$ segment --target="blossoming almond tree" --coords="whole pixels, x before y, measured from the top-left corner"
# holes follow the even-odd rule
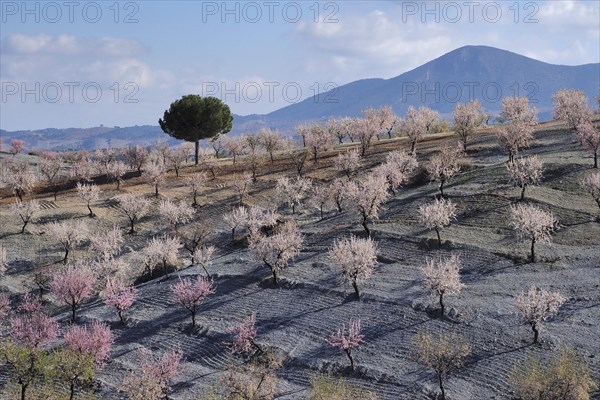
[[[193,251],[192,256],[193,263],[200,265],[203,269],[206,274],[206,277],[210,279],[210,274],[207,269],[209,267],[212,265],[212,257],[216,250],[215,246],[209,245],[211,246],[199,246]]]
[[[339,153],[336,158],[335,163],[336,168],[341,171],[350,179],[355,172],[360,168],[361,162],[360,155],[357,150],[352,150]]]
[[[189,205],[182,201],[177,204],[168,199],[166,200],[161,200],[159,207],[159,213],[167,219],[172,224],[176,235],[178,232],[178,225],[190,221],[194,213],[194,209]]]
[[[554,119],[566,121],[572,129],[576,129],[578,125],[591,121],[592,111],[588,104],[588,100],[585,94],[582,90],[568,89],[562,89],[553,94],[554,110],[553,117]]]
[[[49,235],[61,244],[64,249],[65,253],[63,260],[64,265],[67,263],[69,253],[73,248],[76,245],[88,238],[88,228],[84,221],[80,220],[64,220],[66,221],[52,222],[46,225],[46,231]]]
[[[539,242],[546,243],[550,242],[551,235],[557,227],[558,223],[556,219],[552,213],[543,210],[533,205],[519,204],[510,208],[511,216],[511,224],[515,230],[518,237],[531,240],[531,261],[535,263],[535,243]]]
[[[91,355],[96,366],[101,366],[108,360],[112,345],[114,341],[114,337],[109,327],[101,322],[95,321],[89,325],[83,326],[72,325],[67,331],[64,336],[67,346],[76,351],[81,353],[85,353]]]
[[[451,257],[439,260],[427,259],[426,264],[421,270],[426,285],[433,293],[438,296],[441,311],[441,315],[444,315],[445,306],[443,300],[445,295],[458,295],[464,286],[460,281],[460,273],[461,263],[460,258],[456,255],[452,255]]]
[[[587,175],[583,177],[580,183],[581,186],[590,193],[600,208],[600,172],[595,172]]]
[[[290,179],[286,177],[280,177],[276,183],[276,191],[279,197],[292,208],[292,214],[295,214],[296,206],[300,205],[312,187],[312,182],[309,178],[297,177],[293,179]]]
[[[291,220],[286,222],[280,226],[275,234],[268,236],[259,231],[252,231],[249,240],[249,248],[255,260],[263,263],[271,270],[274,284],[278,284],[278,273],[287,267],[290,260],[299,254],[303,241],[302,236],[295,221]]]
[[[195,173],[185,178],[185,182],[186,186],[191,190],[193,198],[192,207],[198,207],[197,198],[198,194],[201,188],[205,185],[208,180],[206,173],[201,172],[199,173]]]
[[[9,206],[9,210],[15,215],[19,216],[23,223],[20,233],[23,234],[27,225],[31,220],[35,214],[41,210],[41,206],[37,200],[31,200],[23,202],[18,200]]]
[[[144,170],[142,174],[143,179],[149,184],[153,186],[155,190],[155,196],[158,197],[159,193],[159,186],[164,182],[165,176],[165,170],[164,165],[156,162],[149,162],[145,164]]]
[[[38,162],[38,167],[48,186],[49,187],[53,187],[53,193],[55,202],[57,200],[57,196],[58,188],[53,184],[57,178],[62,167],[63,161],[63,157],[56,153],[47,151],[43,151],[41,155]]]
[[[10,143],[10,150],[9,150],[12,155],[15,156],[21,152],[25,149],[25,141],[20,139],[12,139]]]
[[[598,168],[598,154],[600,151],[600,128],[594,126],[591,122],[585,122],[577,125],[577,134],[583,147],[589,151],[593,155],[594,159],[594,168]]]
[[[141,250],[138,256],[144,265],[147,275],[152,278],[154,270],[157,265],[161,265],[164,273],[168,278],[169,267],[173,267],[177,262],[179,249],[184,246],[177,238],[164,235],[161,237],[154,237],[149,240],[145,248]]]
[[[249,354],[254,349],[260,353],[264,353],[262,349],[255,341],[256,336],[257,334],[255,325],[256,323],[256,312],[245,318],[241,324],[228,327],[226,331],[234,336],[231,345],[231,349],[235,352],[246,354]]]
[[[530,324],[531,328],[534,333],[534,343],[538,343],[540,326],[542,322],[549,318],[550,314],[555,314],[566,299],[563,295],[558,292],[551,292],[532,286],[527,293],[521,293],[517,296],[515,304],[520,314],[525,321]]]
[[[122,214],[126,216],[129,221],[130,227],[129,234],[135,233],[135,223],[148,213],[150,208],[150,201],[143,197],[138,197],[130,194],[126,194],[118,199],[119,205],[119,210]]]
[[[96,257],[99,262],[110,262],[118,252],[119,252],[124,241],[123,234],[118,226],[114,225],[111,229],[105,231],[101,231],[94,234],[90,235],[91,248]]]
[[[478,100],[475,100],[465,104],[460,103],[456,104],[453,112],[455,133],[457,134],[462,144],[464,150],[466,153],[468,143],[475,131],[475,129],[482,125],[484,121],[484,112]]]
[[[121,281],[108,278],[107,281],[106,287],[102,295],[104,302],[108,305],[116,309],[120,322],[124,324],[123,312],[130,308],[138,297],[138,290],[132,286],[127,286]]]
[[[361,332],[361,325],[360,320],[348,322],[348,328],[346,331],[346,326],[343,324],[338,328],[336,332],[332,334],[327,338],[327,342],[334,347],[335,347],[344,352],[347,356],[350,362],[351,371],[355,371],[354,359],[352,355],[352,350],[358,348],[361,343],[364,342],[364,336]]]
[[[140,352],[143,359],[141,363],[139,371],[127,374],[120,389],[128,395],[130,400],[144,400],[165,398],[169,391],[171,382],[176,377],[179,372],[182,355],[181,351],[169,351],[158,357],[154,357],[150,351],[146,349],[141,349]]]
[[[101,192],[97,185],[92,184],[86,185],[88,184],[83,184],[78,182],[76,186],[77,191],[80,198],[85,202],[89,212],[88,217],[95,217],[94,213],[90,207],[90,204],[97,201]]]
[[[353,206],[360,216],[361,223],[366,232],[369,237],[371,232],[368,223],[378,220],[381,207],[389,198],[387,181],[385,177],[371,173],[364,179],[360,181],[355,185],[347,185],[349,202]]]
[[[66,267],[63,271],[55,274],[50,284],[51,293],[60,301],[68,305],[71,309],[71,322],[74,323],[76,319],[76,311],[81,302],[91,297],[93,293],[94,287],[98,279],[95,273],[86,264],[75,264]]]
[[[529,99],[524,96],[518,96],[514,97],[506,97],[502,99],[502,105],[503,109],[501,115],[507,123],[498,129],[497,136],[501,144],[505,147],[509,154],[509,162],[512,163],[515,156],[520,149],[528,147],[530,142],[533,137],[534,128],[537,123],[536,109],[529,104]]]
[[[431,181],[439,181],[440,196],[444,197],[443,187],[446,182],[460,171],[459,159],[463,153],[460,149],[451,147],[443,147],[440,152],[433,155],[430,159],[426,167],[428,173]]]
[[[350,237],[335,241],[333,247],[328,254],[329,259],[340,269],[341,275],[351,283],[354,289],[356,299],[360,299],[360,294],[358,284],[367,279],[371,275],[376,262],[376,244],[371,238],[363,239],[352,236]]]
[[[212,281],[202,276],[197,276],[196,279],[180,279],[179,282],[172,286],[171,289],[175,297],[176,301],[184,307],[190,312],[192,320],[192,326],[196,327],[196,316],[197,310],[200,305],[209,294],[215,293],[215,287]]]
[[[543,166],[542,162],[535,156],[517,158],[507,165],[507,170],[511,179],[512,183],[516,186],[521,188],[521,195],[520,199],[524,201],[526,186],[538,184],[542,178]]]
[[[434,202],[423,205],[419,207],[418,212],[421,220],[428,229],[434,229],[436,232],[438,240],[438,245],[441,245],[440,230],[444,227],[449,225],[452,220],[456,218],[456,205],[448,199],[435,199]]]

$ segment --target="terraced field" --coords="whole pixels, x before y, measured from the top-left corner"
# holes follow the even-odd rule
[[[309,204],[302,205],[296,216],[305,239],[301,253],[283,273],[279,287],[270,284],[271,271],[252,260],[241,232],[232,242],[230,230],[221,218],[238,203],[228,184],[233,174],[244,170],[244,164],[224,165],[222,174],[204,189],[194,220],[184,226],[183,231],[199,226],[215,227],[209,242],[219,248],[211,269],[217,292],[207,298],[199,310],[197,329],[191,329],[189,313],[176,305],[169,287],[181,277],[203,274],[201,267],[191,265],[182,250],[180,271],[139,285],[140,298],[129,312],[126,327],[119,323],[114,312],[97,299],[82,306],[79,324],[95,319],[109,323],[116,337],[111,362],[98,374],[100,399],[125,398],[118,388],[126,372],[140,364],[136,350],[140,345],[157,353],[179,348],[184,354],[183,370],[173,387],[170,399],[201,399],[217,383],[228,362],[226,329],[252,312],[257,312],[258,342],[286,356],[284,366],[277,372],[279,399],[307,399],[310,378],[319,372],[345,376],[355,386],[374,391],[383,399],[431,399],[437,388],[434,374],[413,360],[411,338],[419,331],[456,332],[468,337],[474,351],[463,368],[447,382],[448,399],[512,399],[512,387],[508,375],[515,363],[534,353],[544,358],[565,345],[576,347],[588,362],[595,380],[600,379],[600,210],[590,196],[576,184],[581,176],[591,171],[591,160],[561,127],[551,123],[539,126],[534,145],[524,154],[538,154],[546,166],[541,186],[527,188],[527,201],[554,213],[561,224],[551,243],[538,245],[538,262],[528,262],[528,243],[516,240],[509,224],[509,207],[519,198],[519,190],[510,186],[504,164],[506,159],[489,128],[480,132],[464,162],[465,171],[447,183],[446,195],[457,204],[457,221],[441,231],[443,243],[439,247],[434,233],[421,226],[416,209],[436,196],[438,186],[418,177],[424,174],[418,171],[412,181],[391,198],[371,232],[378,246],[378,263],[371,278],[362,285],[362,299],[355,302],[351,286],[341,281],[326,254],[335,239],[351,234],[364,235],[357,217],[347,210],[341,213],[329,208],[323,220]],[[86,218],[87,210],[73,192],[59,193],[57,201],[43,196],[43,209],[24,235],[19,235],[18,220],[8,213],[9,196],[0,203],[1,244],[9,251],[8,273],[0,280],[2,289],[17,295],[32,287],[32,272],[44,265],[57,269],[62,250],[44,231],[43,222],[67,218],[84,218],[93,230],[106,229],[115,223],[125,227],[127,221],[117,213],[114,197],[125,191],[152,198],[152,188],[135,178],[125,182],[118,193],[111,184],[103,186],[102,201],[95,205],[96,219]],[[447,317],[437,315],[433,299],[424,288],[420,271],[427,257],[435,257],[457,253],[464,262],[460,277],[466,286],[459,297],[448,297]],[[568,299],[556,316],[543,325],[540,345],[531,345],[531,329],[516,316],[515,296],[533,285],[562,292]],[[350,373],[345,356],[324,340],[340,324],[359,317],[366,342],[356,353],[357,371]],[[273,205],[275,179],[294,170],[285,159],[263,169],[246,204]],[[121,259],[132,261],[127,247],[140,249],[151,236],[171,232],[167,222],[155,211],[138,224],[138,233],[127,237]],[[376,166],[391,149],[408,148],[402,139],[377,141],[366,157],[365,166]],[[341,175],[332,168],[336,149],[332,150],[316,166],[309,162],[306,176],[325,181]],[[421,144],[418,155],[421,167],[440,145],[456,141],[450,134],[438,134]],[[163,198],[190,198],[182,183],[172,176],[160,193]],[[48,309],[66,326],[66,310],[48,301]],[[122,274],[132,280],[141,273],[142,267],[134,264]],[[86,244],[75,250],[75,257],[90,257]],[[278,211],[291,217],[289,210],[281,205]],[[185,176],[196,169],[187,166]]]

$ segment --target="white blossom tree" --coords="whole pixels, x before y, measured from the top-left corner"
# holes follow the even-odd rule
[[[523,148],[527,148],[533,136],[534,129],[537,124],[537,112],[535,107],[529,105],[529,99],[524,96],[518,96],[514,97],[506,97],[502,99],[502,108],[501,117],[507,122],[497,130],[497,136],[502,146],[506,149],[509,154],[509,162],[513,161],[515,155]]]
[[[441,197],[444,197],[444,190],[443,192],[444,185],[447,181],[460,172],[459,158],[463,155],[462,151],[458,148],[452,147],[443,147],[440,151],[431,157],[426,167],[429,177],[431,181],[439,181],[439,188]]]
[[[554,110],[553,115],[554,119],[566,121],[572,129],[576,129],[581,124],[591,121],[592,111],[588,104],[588,98],[582,90],[568,89],[562,89],[553,94]]]
[[[530,324],[531,328],[534,333],[534,343],[538,343],[541,323],[549,318],[551,314],[555,314],[566,299],[560,292],[552,292],[532,286],[527,293],[520,293],[516,298],[515,304],[519,313],[526,322]]]
[[[523,204],[519,204],[510,208],[511,218],[511,225],[515,230],[518,237],[531,240],[531,261],[535,263],[535,244],[539,242],[544,243],[549,243],[552,235],[558,224],[557,220],[551,212],[545,211],[534,205]]]
[[[418,212],[421,220],[428,229],[434,229],[436,232],[438,240],[438,245],[441,245],[440,230],[444,227],[449,225],[452,220],[456,218],[456,205],[451,201],[447,199],[436,199],[431,203],[425,204],[419,207]]]
[[[11,204],[9,207],[10,212],[19,217],[23,223],[20,233],[23,234],[27,225],[32,219],[35,213],[39,212],[41,210],[41,206],[37,200],[30,200],[24,202],[17,200],[16,202]]]
[[[172,201],[167,199],[168,200],[161,200],[159,207],[159,213],[167,219],[171,225],[173,225],[175,233],[176,235],[178,232],[178,228],[179,224],[185,223],[191,220],[194,213],[194,209],[189,205],[183,201],[176,203]]]
[[[69,252],[78,244],[88,238],[89,233],[87,224],[81,220],[67,220],[63,221],[46,223],[46,233],[61,244],[65,252],[63,259],[63,263],[66,264],[68,259]]]
[[[143,197],[139,197],[129,194],[125,194],[118,199],[119,205],[119,210],[129,221],[130,229],[128,233],[131,234],[135,233],[135,223],[148,213],[150,208],[150,201]]]
[[[360,294],[358,284],[369,278],[377,261],[376,258],[377,250],[375,242],[370,238],[363,239],[353,236],[335,241],[332,249],[329,251],[328,256],[331,261],[340,271],[342,276],[349,281],[354,289],[356,299],[360,299]]]
[[[165,176],[165,172],[164,165],[156,162],[150,162],[145,164],[143,174],[142,172],[142,177],[146,182],[154,187],[155,191],[155,196],[158,197],[159,193],[159,186],[164,182]]]
[[[91,249],[93,253],[95,253],[98,261],[106,263],[111,261],[119,252],[124,242],[123,234],[118,226],[114,225],[111,229],[94,233],[90,235]]]
[[[425,284],[438,299],[441,311],[441,315],[444,315],[445,306],[444,303],[444,295],[458,295],[464,286],[460,280],[460,274],[461,262],[459,256],[454,254],[447,258],[437,260],[431,259],[427,259],[426,264],[421,270]]]
[[[292,208],[292,214],[295,214],[296,208],[299,204],[300,205],[309,192],[312,186],[312,182],[309,178],[297,177],[292,179],[285,177],[280,177],[276,183],[276,191],[279,198]]]
[[[382,206],[389,198],[389,194],[387,188],[387,178],[371,173],[364,179],[353,185],[347,185],[349,202],[360,216],[361,224],[369,236],[371,232],[368,223],[378,220],[380,211]]]
[[[465,104],[460,103],[456,104],[453,112],[454,122],[454,129],[462,144],[464,152],[466,152],[469,141],[475,132],[475,130],[483,124],[484,120],[485,114],[478,100],[475,100]]]
[[[590,193],[600,208],[600,172],[595,172],[586,175],[581,179],[580,184],[584,189]]]
[[[97,185],[91,184],[84,184],[77,182],[76,189],[80,198],[85,202],[89,212],[88,217],[96,217],[90,206],[94,202],[98,201],[101,192]]]
[[[169,267],[175,267],[178,260],[179,249],[183,247],[181,243],[177,238],[164,235],[161,237],[154,237],[149,240],[146,246],[140,252],[137,256],[138,256],[145,267],[145,271],[149,277],[153,278],[154,271],[157,266],[161,266],[165,275],[168,277]]]
[[[278,273],[288,266],[290,260],[299,254],[303,241],[302,236],[295,221],[291,220],[285,222],[277,228],[274,234],[267,236],[257,230],[252,232],[249,238],[249,249],[256,261],[264,263],[271,271],[274,284],[278,284]]]
[[[375,168],[374,173],[385,178],[388,184],[388,189],[394,194],[399,187],[408,180],[409,175],[416,169],[418,165],[415,153],[408,154],[403,151],[391,151],[386,156],[386,161]]]
[[[201,172],[195,173],[185,178],[185,182],[186,186],[190,189],[192,193],[193,200],[192,207],[198,207],[197,197],[200,190],[203,186],[205,186],[208,179],[206,173]]]
[[[361,164],[360,153],[356,150],[349,150],[351,151],[340,152],[337,156],[335,162],[335,168],[341,171],[350,179],[355,172],[360,168]]]
[[[507,170],[511,180],[514,185],[521,188],[521,195],[520,199],[524,201],[526,186],[538,184],[542,178],[543,166],[542,162],[535,156],[514,159],[512,163],[507,164]]]
[[[582,145],[582,146],[592,154],[594,158],[594,168],[598,168],[598,154],[600,150],[600,129],[596,127],[590,122],[583,122],[577,126],[577,134]]]

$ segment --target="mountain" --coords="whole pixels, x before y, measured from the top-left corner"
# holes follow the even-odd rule
[[[508,51],[486,46],[465,46],[443,55],[419,67],[389,79],[366,79],[355,81],[264,115],[234,116],[234,126],[230,136],[253,131],[266,127],[278,129],[286,134],[292,134],[296,125],[304,121],[323,121],[335,116],[360,116],[364,108],[391,105],[396,113],[401,116],[405,114],[408,107],[426,105],[440,112],[442,117],[449,118],[456,103],[478,99],[489,114],[495,116],[501,111],[501,97],[518,95],[527,96],[538,109],[538,116],[541,120],[550,119],[553,109],[552,94],[563,88],[582,89],[592,102],[600,87],[600,64],[569,66],[549,64]],[[70,148],[120,147],[132,143],[148,145],[158,140],[173,143],[178,141],[165,135],[158,126],[135,126],[131,127],[102,127],[83,129],[47,129],[36,131],[0,132],[6,142],[15,137],[23,138],[30,148],[52,148],[56,150]]]

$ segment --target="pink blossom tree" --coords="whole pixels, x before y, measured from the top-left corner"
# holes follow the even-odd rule
[[[131,146],[127,147],[124,151],[124,155],[131,168],[136,169],[140,177],[142,175],[141,170],[142,167],[148,160],[149,155],[148,151],[139,145],[134,145],[136,146]]]
[[[195,173],[185,178],[185,182],[186,186],[191,190],[193,199],[192,207],[197,207],[198,205],[197,198],[198,194],[203,186],[205,186],[208,179],[206,173],[201,172]]]
[[[43,151],[41,155],[38,162],[38,167],[40,172],[48,186],[49,187],[53,187],[54,200],[57,201],[57,196],[58,188],[54,184],[59,175],[61,169],[63,164],[63,158],[58,154],[53,152]]]
[[[261,262],[271,270],[274,284],[278,284],[278,273],[288,266],[290,260],[298,255],[302,246],[303,238],[295,221],[291,220],[279,226],[277,232],[272,235],[267,236],[259,231],[253,231],[249,238],[249,249],[252,255],[255,260]]]
[[[465,104],[460,103],[456,104],[453,112],[454,122],[454,129],[462,144],[464,152],[466,152],[468,143],[470,139],[474,134],[476,129],[482,125],[484,121],[485,114],[478,100],[475,100]]]
[[[87,185],[85,184],[77,183],[76,187],[79,197],[85,202],[89,212],[88,217],[96,217],[90,206],[91,203],[98,201],[101,192],[97,185],[91,184]]]
[[[332,139],[337,138],[339,144],[342,144],[345,137],[347,137],[348,133],[340,119],[330,118],[325,125]]]
[[[523,204],[519,204],[510,208],[511,218],[511,224],[519,238],[523,238],[531,240],[531,261],[535,263],[535,249],[534,247],[537,242],[550,243],[551,235],[557,227],[558,222],[552,213],[545,211],[534,205]]]
[[[351,371],[355,371],[354,359],[352,355],[352,350],[358,348],[363,341],[364,343],[364,336],[361,332],[361,324],[359,319],[355,321],[349,321],[347,331],[345,324],[342,324],[335,333],[331,334],[327,339],[328,343],[346,354],[350,362]]]
[[[68,347],[78,352],[91,355],[96,366],[103,365],[109,358],[110,351],[114,340],[113,334],[108,326],[95,320],[93,323],[87,326],[82,326],[72,325],[64,335],[65,341]]]
[[[25,149],[25,141],[20,139],[12,139],[10,143],[10,152],[14,157]]]
[[[588,100],[585,94],[582,90],[568,89],[562,89],[553,94],[554,110],[553,115],[554,119],[566,121],[572,129],[576,129],[578,125],[591,121],[592,111],[588,104]]]
[[[441,315],[444,315],[445,306],[443,301],[445,295],[458,295],[464,286],[460,281],[460,273],[461,263],[460,258],[456,255],[452,255],[448,258],[438,260],[430,259],[426,259],[426,264],[421,270],[427,288],[431,290],[434,295],[438,296],[439,303],[441,311]]]
[[[444,197],[443,187],[447,181],[460,172],[459,158],[464,154],[459,148],[447,147],[443,147],[440,152],[433,155],[430,159],[426,167],[429,177],[431,181],[439,181],[440,196]]]
[[[542,322],[548,319],[551,314],[555,314],[566,299],[563,295],[558,292],[551,292],[532,286],[527,293],[520,293],[517,297],[515,303],[519,313],[526,322],[530,324],[531,328],[534,333],[534,343],[538,343],[540,326]]]
[[[391,151],[386,156],[386,161],[378,166],[374,170],[374,174],[384,177],[386,180],[388,185],[388,189],[394,194],[399,187],[408,180],[408,176],[415,170],[418,165],[415,153],[408,154],[403,151]]]
[[[128,395],[130,400],[144,400],[164,398],[169,393],[171,381],[178,375],[182,354],[180,351],[171,351],[165,352],[161,357],[153,357],[151,352],[145,349],[140,349],[142,360],[139,371],[127,374],[120,389]]]
[[[506,121],[506,125],[500,127],[496,133],[501,144],[505,147],[509,154],[509,163],[513,161],[514,157],[520,149],[528,147],[530,142],[533,137],[534,128],[537,123],[537,112],[535,108],[529,104],[529,100],[526,96],[506,97],[502,99],[502,108],[501,117]]]
[[[449,225],[452,220],[456,218],[456,205],[448,199],[436,199],[431,203],[425,204],[419,207],[418,212],[421,220],[428,229],[434,229],[436,232],[438,240],[438,245],[441,245],[440,230],[444,227]]]
[[[171,289],[175,297],[176,301],[190,312],[192,320],[192,326],[196,327],[196,315],[198,308],[209,294],[215,293],[215,287],[212,281],[202,276],[197,276],[196,279],[180,279],[179,282],[172,286]]]
[[[176,235],[178,232],[178,225],[184,223],[189,222],[192,218],[194,213],[194,209],[189,205],[182,201],[178,203],[173,202],[167,199],[168,200],[161,200],[159,207],[159,213],[167,219],[173,227]]]
[[[335,167],[346,175],[348,179],[360,168],[361,164],[360,153],[356,150],[351,150],[349,151],[341,152],[337,155],[335,163]]]
[[[254,312],[243,320],[241,324],[228,327],[226,331],[234,336],[231,344],[231,348],[233,351],[245,354],[249,354],[254,349],[260,353],[264,353],[262,349],[255,341],[257,334],[255,325],[256,323],[256,313]]]
[[[118,198],[119,205],[119,209],[120,213],[124,215],[129,221],[130,229],[128,233],[131,234],[135,233],[135,223],[137,222],[149,212],[150,206],[150,201],[143,197],[138,197],[130,194],[126,194]]]
[[[586,150],[593,154],[594,160],[594,168],[598,168],[598,154],[600,150],[600,129],[596,127],[590,122],[583,122],[577,126],[577,134],[582,144]]]
[[[11,204],[9,207],[10,212],[19,217],[23,223],[20,233],[23,234],[27,225],[32,219],[35,213],[39,212],[41,210],[41,206],[37,200],[30,200],[24,202],[17,200],[17,202]]]
[[[292,208],[292,214],[295,214],[296,207],[300,205],[309,192],[312,186],[312,182],[309,178],[297,177],[292,179],[285,177],[280,177],[276,183],[276,191],[279,198]]]
[[[132,286],[127,286],[121,281],[108,278],[105,290],[102,294],[102,298],[106,304],[116,309],[120,322],[124,324],[123,312],[131,308],[138,296],[138,290]]]
[[[46,230],[48,234],[61,244],[65,252],[63,259],[63,263],[66,264],[68,259],[69,253],[73,248],[75,246],[88,238],[89,233],[88,228],[84,221],[80,220],[64,220],[66,221],[52,222],[46,225]]]
[[[74,323],[76,319],[76,311],[81,302],[91,297],[98,278],[96,274],[86,265],[82,264],[69,265],[63,270],[55,274],[50,284],[50,291],[56,299],[68,305],[71,309],[71,322]]]
[[[507,170],[511,180],[514,185],[521,188],[521,195],[520,199],[524,201],[526,186],[538,184],[542,178],[543,166],[542,162],[535,156],[530,156],[516,159],[511,163],[507,164]]]
[[[377,261],[376,256],[377,251],[375,242],[371,238],[364,239],[358,238],[352,235],[348,238],[335,241],[333,247],[328,254],[329,259],[340,269],[341,275],[351,283],[354,289],[356,299],[360,299],[360,293],[358,288],[358,284],[366,279],[370,276]]]
[[[10,368],[20,387],[20,399],[25,400],[28,387],[43,375],[46,366],[44,360],[44,350],[58,335],[58,324],[42,311],[40,302],[30,295],[26,293],[18,309],[18,314],[10,319],[11,331],[10,339],[4,342],[1,354],[5,362]]]
[[[580,184],[584,189],[590,193],[600,208],[600,172],[596,172],[587,175],[582,178]]]
[[[165,176],[165,170],[163,165],[158,163],[150,162],[145,164],[144,170],[142,174],[143,179],[149,184],[153,186],[155,190],[155,196],[158,197],[159,193],[159,186],[164,182]]]
[[[369,174],[366,178],[360,181],[355,185],[348,185],[348,194],[349,201],[360,216],[361,224],[369,237],[371,232],[368,224],[378,219],[380,210],[382,206],[389,198],[389,194],[387,190],[387,182],[386,178],[375,174]]]

